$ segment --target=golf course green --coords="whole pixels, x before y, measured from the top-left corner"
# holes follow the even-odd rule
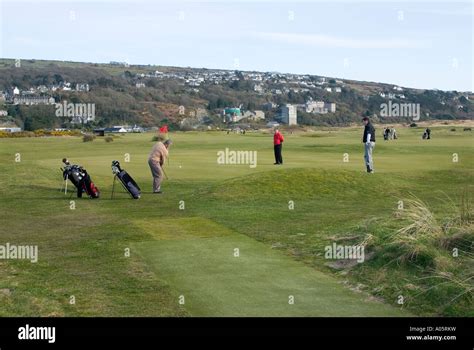
[[[375,174],[365,173],[361,128],[332,128],[284,133],[283,166],[274,166],[272,134],[259,131],[236,134],[220,131],[171,133],[170,158],[164,168],[168,177],[162,185],[163,194],[152,194],[152,180],[147,158],[153,144],[152,133],[116,135],[111,143],[98,136],[93,142],[85,142],[79,137],[0,138],[0,244],[38,245],[38,261],[8,259],[0,260],[0,316],[367,316],[472,315],[472,277],[461,275],[473,267],[472,228],[470,222],[462,227],[464,247],[458,260],[451,259],[451,244],[447,249],[425,245],[429,259],[398,259],[397,250],[385,243],[407,222],[399,222],[396,213],[401,201],[417,198],[427,205],[441,227],[447,218],[456,217],[459,203],[472,193],[474,158],[473,134],[461,127],[433,126],[431,140],[421,140],[422,128],[398,127],[398,140],[383,141],[379,126],[374,154]],[[101,192],[100,199],[76,198],[72,184],[68,184],[68,194],[62,192],[61,161],[64,157],[85,167]],[[355,244],[369,237],[365,262],[339,268],[334,260],[325,259],[325,247],[335,242]],[[110,164],[116,159],[143,189],[141,198],[134,201],[116,182],[115,195],[111,200],[113,178]],[[218,164],[217,153],[226,149],[238,151],[257,151],[257,167],[246,164]],[[445,273],[455,282],[459,278],[465,285],[436,283],[436,275]]]

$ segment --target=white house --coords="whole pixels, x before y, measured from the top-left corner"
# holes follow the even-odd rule
[[[19,127],[0,127],[0,131],[12,133],[16,132],[20,132],[23,130]]]
[[[112,133],[127,133],[127,129],[125,127],[121,126],[113,126],[113,127],[105,129],[105,132]]]
[[[254,87],[254,91],[258,93],[262,93],[263,91],[263,86],[259,84],[255,84]]]

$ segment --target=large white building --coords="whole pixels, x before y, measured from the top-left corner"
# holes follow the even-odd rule
[[[336,103],[326,103],[322,101],[315,101],[309,100],[311,101],[307,101],[303,107],[307,113],[314,113],[325,114],[329,112],[330,113],[335,113],[336,111]]]
[[[281,121],[284,123],[288,125],[297,125],[297,109],[295,105],[287,104],[282,106],[281,111]]]

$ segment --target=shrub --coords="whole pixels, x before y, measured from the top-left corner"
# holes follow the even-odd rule
[[[52,131],[40,129],[33,131],[29,131],[13,132],[13,133],[1,131],[0,134],[0,138],[12,138],[33,137],[56,136],[80,136],[81,134],[79,130],[59,131]]]
[[[455,132],[457,130],[455,128],[451,128],[450,131]]]
[[[0,138],[12,138],[31,137],[36,137],[35,133],[31,131],[23,131],[21,132],[16,132],[12,133],[8,132],[0,132]]]
[[[35,136],[39,137],[46,136],[50,136],[51,134],[51,132],[47,130],[41,129],[36,129],[38,130],[34,130],[34,132]]]
[[[65,131],[51,131],[50,134],[52,136],[80,136],[81,134],[82,133],[78,130],[69,130]]]
[[[84,134],[83,137],[83,142],[90,142],[94,140],[95,138],[95,136],[90,134]]]
[[[471,128],[469,127],[467,127],[462,130],[464,131],[471,131]]]
[[[189,131],[193,131],[195,130],[192,126],[188,125],[183,125],[181,126],[180,126],[179,130],[184,132]]]
[[[416,123],[412,123],[408,126],[413,127],[417,127],[417,124]]]
[[[110,136],[106,136],[104,139],[106,143],[107,142],[108,143],[114,141],[114,138]]]

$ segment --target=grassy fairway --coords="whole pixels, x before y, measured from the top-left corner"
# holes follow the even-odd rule
[[[38,244],[40,260],[36,264],[26,261],[0,260],[0,315],[118,316],[122,315],[185,316],[279,315],[284,316],[359,316],[426,314],[468,314],[471,309],[461,297],[448,307],[442,296],[411,286],[426,273],[414,265],[387,265],[381,257],[336,273],[326,266],[323,248],[339,237],[369,233],[381,237],[397,229],[384,227],[381,223],[392,219],[399,200],[413,194],[428,203],[435,215],[441,217],[452,209],[451,203],[443,199],[442,191],[457,201],[462,193],[472,192],[473,140],[472,133],[433,127],[433,140],[421,141],[421,130],[401,129],[399,140],[385,143],[379,139],[374,152],[376,174],[364,174],[360,129],[347,128],[286,136],[283,154],[285,166],[274,167],[270,135],[265,134],[229,135],[223,133],[179,133],[171,135],[174,142],[166,171],[170,179],[163,184],[164,195],[151,195],[151,176],[146,160],[152,144],[150,134],[120,136],[109,144],[100,139],[87,143],[78,138],[46,138],[0,139],[0,244]],[[84,166],[103,193],[100,200],[78,199],[61,194],[60,160],[64,157]],[[113,177],[109,166],[114,159],[118,160],[143,188],[142,198],[135,202],[122,192],[110,199]],[[258,166],[216,164],[217,152],[226,149],[258,151]],[[407,298],[402,311],[396,302],[400,294]],[[178,303],[181,295],[185,296],[185,305]],[[294,305],[287,303],[290,295],[294,296]],[[75,200],[75,209],[70,209],[70,200]],[[234,256],[234,248],[239,248],[239,257]],[[460,161],[453,162],[454,152]],[[289,211],[289,200],[295,208]],[[22,158],[15,163],[16,153]]]
[[[193,238],[194,232],[186,239],[144,242],[133,245],[155,271],[173,286],[172,292],[177,299],[182,295],[186,304],[186,308],[192,315],[215,316],[351,316],[363,315],[372,316],[407,315],[389,306],[367,300],[347,289],[341,287],[334,278],[305,266],[270,249],[265,245],[243,235],[232,232],[222,236],[210,238]],[[202,220],[195,220],[197,226],[207,226]],[[180,220],[176,220],[173,226],[180,227]],[[234,256],[234,250],[238,248],[238,256]],[[228,229],[216,229],[220,233]]]

